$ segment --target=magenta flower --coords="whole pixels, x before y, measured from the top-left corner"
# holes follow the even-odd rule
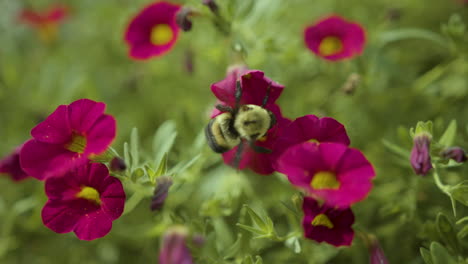
[[[73,231],[80,240],[91,240],[102,237],[108,234],[112,227],[112,221],[120,217],[123,211],[126,196],[121,183],[117,178],[110,176],[107,167],[101,163],[89,163],[71,170],[63,177],[56,177],[48,178],[45,183],[45,190],[49,199],[42,211],[42,217],[44,225],[55,232],[60,233],[67,233]]]
[[[282,131],[291,121],[282,116],[280,107],[275,103],[285,87],[265,77],[263,71],[253,70],[249,70],[243,66],[238,66],[229,70],[226,79],[211,85],[211,89],[218,100],[218,104],[235,107],[236,102],[235,98],[236,82],[240,80],[242,91],[242,96],[240,101],[240,105],[249,104],[262,105],[265,98],[268,94],[268,99],[263,107],[274,113],[276,120],[276,124],[267,133],[264,137],[256,141],[255,145],[272,150],[275,143]],[[259,153],[255,151],[249,146],[245,144],[239,164],[238,169],[244,169],[248,168],[259,174],[267,175],[275,171],[273,167],[273,157],[271,153]],[[236,152],[238,148],[237,146],[229,151],[222,154],[225,164],[233,165]],[[215,108],[212,113],[212,117],[216,116],[222,112]]]
[[[411,153],[410,158],[410,162],[413,169],[416,174],[424,176],[432,169],[432,165],[431,161],[430,150],[431,136],[425,133],[418,134],[414,138],[414,144]]]
[[[186,244],[187,232],[184,227],[177,227],[170,230],[165,233],[160,251],[159,260],[159,264],[193,264],[192,257],[188,248]]]
[[[334,143],[324,143],[318,144],[309,142],[305,142],[289,148],[280,156],[277,162],[280,171],[286,174],[290,182],[294,185],[304,189],[311,195],[316,198],[324,200],[329,206],[345,207],[362,200],[367,196],[372,187],[372,178],[376,175],[371,164],[359,150],[350,148],[345,145]]]
[[[160,56],[170,51],[176,42],[179,34],[179,28],[176,23],[176,14],[181,7],[178,5],[162,1],[150,4],[134,17],[128,26],[125,35],[125,40],[129,46],[129,54],[132,58],[140,60],[148,59],[154,56]]]
[[[345,145],[349,145],[350,141],[344,126],[333,118],[327,117],[319,118],[314,115],[305,115],[307,116],[300,117],[295,120],[286,127],[280,137],[276,142],[273,155],[278,157],[288,148],[294,145],[308,141],[322,143],[320,142],[340,143]]]
[[[247,104],[262,105],[265,97],[268,92],[268,100],[264,107],[272,112],[280,108],[275,105],[276,102],[285,87],[267,78],[262,71],[256,70],[250,70],[250,71],[243,67],[238,68],[234,68],[230,71],[225,79],[210,86],[213,93],[217,98],[219,104],[226,105],[231,107],[235,107],[235,93],[237,80],[240,80],[242,89],[242,96],[240,102],[241,105]],[[212,117],[220,113],[216,108],[213,112]]]
[[[337,247],[340,246],[350,246],[354,237],[354,232],[351,227],[354,222],[354,215],[350,208],[341,209],[330,207],[324,203],[321,207],[317,201],[310,197],[304,197],[303,206],[304,216],[302,224],[303,224],[304,232],[305,237],[320,242],[326,242]]]
[[[60,175],[72,168],[86,164],[89,158],[104,153],[115,138],[116,130],[116,122],[113,117],[104,113],[106,105],[100,102],[96,102],[88,99],[80,99],[68,105],[61,105],[50,115],[46,119],[31,130],[32,139],[26,142],[21,151],[20,156],[21,165],[25,172],[31,176],[41,180],[48,177]]]
[[[3,173],[10,175],[14,182],[15,181],[20,181],[28,177],[29,177],[27,173],[23,171],[23,170],[20,165],[20,156],[19,154],[22,146],[21,146],[19,147],[18,147],[9,155],[0,160],[0,174]]]
[[[333,15],[321,20],[315,24],[307,27],[304,32],[305,43],[309,49],[317,55],[328,60],[335,61],[353,57],[362,53],[366,41],[365,32],[361,25],[351,22],[349,22],[339,16]]]
[[[278,138],[282,133],[283,130],[289,125],[291,121],[281,115],[280,108],[275,104],[270,106],[270,110],[274,113],[277,121],[276,125],[271,128],[264,137],[256,141],[255,145],[274,151],[271,153],[260,153],[255,151],[247,144],[245,144],[239,164],[238,169],[242,170],[247,168],[259,174],[266,175],[273,173],[275,171],[274,166],[275,157],[274,155],[275,151],[274,146]],[[224,162],[232,166],[238,147],[236,147],[222,154]]]

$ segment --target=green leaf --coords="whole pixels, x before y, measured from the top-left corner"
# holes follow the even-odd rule
[[[242,238],[242,234],[239,233],[237,237],[237,239],[224,253],[224,260],[230,259],[235,257],[235,256],[239,254],[241,247]]]
[[[138,129],[135,127],[134,127],[131,132],[130,143],[130,154],[132,159],[131,162],[131,168],[134,169],[139,165],[139,148]]]
[[[466,206],[468,206],[468,181],[466,180],[454,186],[450,186],[448,189],[448,191],[453,198],[461,203]]]
[[[244,205],[244,207],[247,211],[252,220],[260,229],[266,231],[263,233],[268,233],[268,225],[264,219],[259,215],[250,207],[248,205]]]
[[[243,264],[254,264],[254,260],[253,260],[252,256],[249,255],[245,257],[242,263]]]
[[[436,220],[437,228],[438,231],[441,239],[446,245],[456,252],[459,252],[459,248],[458,241],[456,235],[455,230],[453,226],[449,220],[448,217],[441,213],[439,213]]]
[[[163,157],[165,155],[169,152],[173,145],[177,134],[175,121],[169,120],[162,124],[157,130],[153,138],[153,151],[155,155],[155,161],[154,159],[155,164],[160,164]]]
[[[166,174],[167,170],[167,152],[163,157],[160,163],[159,164],[158,169],[151,175],[149,175],[150,181],[154,183],[156,182],[156,178],[162,175]]]
[[[264,230],[263,230],[249,226],[238,223],[235,225],[246,230],[252,233],[260,235],[265,235],[265,234]]]
[[[453,258],[441,244],[437,242],[432,242],[430,246],[430,248],[432,259],[434,264],[457,264],[455,260]]]
[[[458,233],[457,235],[459,239],[464,239],[468,234],[468,225],[465,225]]]
[[[441,137],[438,143],[446,147],[452,146],[454,142],[456,136],[457,124],[456,120],[452,120],[447,128]]]
[[[386,140],[382,140],[383,145],[389,150],[393,153],[405,159],[405,160],[409,160],[410,155],[410,151],[406,150],[406,149],[399,146],[393,143]]]
[[[125,202],[125,206],[124,210],[123,215],[125,215],[129,213],[135,209],[136,207],[141,201],[144,197],[144,195],[143,194],[139,192],[136,192]]]
[[[201,154],[198,154],[187,162],[186,163],[182,162],[179,163],[170,170],[168,174],[176,174],[184,172],[186,170],[192,166],[201,156]]]
[[[293,250],[296,254],[299,254],[301,251],[301,246],[299,242],[299,238],[295,236],[289,238],[285,241],[285,245],[289,248]]]
[[[131,163],[129,151],[129,146],[127,142],[125,142],[124,145],[124,159],[125,163],[130,165]]]
[[[433,260],[432,262],[432,257],[430,251],[428,249],[421,247],[420,249],[420,253],[422,257],[426,264],[434,264]]]
[[[442,36],[434,32],[422,29],[412,28],[407,28],[405,29],[399,29],[385,32],[380,34],[379,39],[382,44],[380,45],[384,46],[392,42],[403,40],[412,39],[416,39],[427,40],[432,42],[440,46],[445,49],[448,49],[449,47],[448,41]]]

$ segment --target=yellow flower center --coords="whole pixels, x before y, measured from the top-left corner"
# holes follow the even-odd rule
[[[314,189],[338,189],[340,186],[340,182],[337,181],[335,173],[324,171],[321,172],[317,172],[313,177],[310,183],[310,186]]]
[[[84,186],[79,193],[76,194],[76,197],[79,198],[85,199],[95,203],[95,204],[99,205],[101,204],[100,195],[98,191],[94,188],[88,186]]]
[[[44,42],[45,43],[50,43],[56,39],[58,31],[57,24],[55,23],[49,22],[51,23],[45,23],[41,25],[38,29],[38,33],[40,40]]]
[[[316,139],[312,139],[308,140],[308,142],[317,143],[321,143]]]
[[[75,133],[73,133],[72,138],[72,140],[64,147],[67,149],[73,152],[80,153],[80,154],[84,153],[84,151],[86,147],[87,141],[85,136]]]
[[[169,25],[165,24],[157,24],[152,28],[151,35],[151,40],[152,44],[157,45],[164,45],[168,43],[172,40],[173,36],[173,31],[171,27]]]
[[[264,142],[268,139],[266,133],[263,137],[256,139],[259,141]]]
[[[333,36],[328,36],[330,37],[325,37],[321,42],[319,46],[319,53],[323,56],[328,56],[333,55],[338,53],[343,49],[343,45],[342,40],[338,38]]]
[[[331,229],[335,226],[333,224],[328,217],[324,214],[319,214],[312,220],[311,225],[316,226],[324,226],[330,229]]]

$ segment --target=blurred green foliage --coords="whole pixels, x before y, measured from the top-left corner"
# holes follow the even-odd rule
[[[0,263],[156,263],[161,234],[172,224],[185,224],[191,231],[205,236],[205,246],[191,248],[199,263],[367,263],[367,248],[357,235],[351,248],[337,248],[303,239],[298,194],[282,175],[262,176],[247,172],[237,172],[223,164],[221,157],[206,148],[202,132],[215,101],[209,85],[224,78],[226,67],[243,61],[252,69],[261,69],[272,79],[287,86],[278,102],[285,116],[292,118],[309,114],[332,117],[345,124],[353,146],[362,150],[378,171],[374,188],[366,200],[353,207],[357,220],[354,228],[358,234],[374,233],[391,263],[467,263],[468,234],[466,166],[438,166],[436,178],[415,176],[408,161],[412,142],[408,130],[419,121],[432,120],[435,143],[441,138],[452,120],[457,122],[441,141],[468,148],[467,98],[468,88],[467,34],[464,26],[468,21],[468,7],[455,0],[439,1],[407,0],[287,0],[217,0],[223,15],[232,25],[229,35],[222,34],[211,24],[209,10],[197,0],[177,1],[200,9],[200,16],[193,17],[194,29],[181,35],[174,49],[165,56],[144,62],[131,61],[122,36],[131,17],[149,2],[140,0],[64,1],[71,9],[70,17],[62,24],[56,42],[46,44],[40,41],[32,28],[18,22],[17,15],[22,8],[44,9],[53,2],[47,0],[0,0],[0,144],[0,154],[5,155],[28,138],[30,129],[61,104],[67,104],[79,98],[89,98],[107,103],[107,112],[115,116],[118,123],[118,136],[113,148],[128,162],[128,169],[120,175],[127,189],[126,213],[115,222],[110,235],[92,242],[80,241],[72,234],[59,235],[49,230],[41,223],[40,211],[46,200],[42,183],[32,179],[16,184],[6,177],[1,177],[0,214]],[[356,59],[335,63],[326,62],[313,55],[303,44],[302,32],[305,26],[331,13],[337,13],[366,27],[368,41],[364,54]],[[155,179],[162,174],[172,175],[174,182],[163,210],[152,213],[149,206]],[[345,93],[342,88],[352,73],[359,74],[360,80],[353,93]],[[188,72],[185,64],[188,54],[193,54],[194,72]]]

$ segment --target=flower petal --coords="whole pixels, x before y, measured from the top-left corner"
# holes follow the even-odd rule
[[[68,107],[68,111],[70,123],[71,128],[75,131],[81,133],[86,133],[91,127],[101,116],[104,112],[106,105],[100,102],[96,102],[88,99],[81,99],[71,103]]]
[[[49,200],[43,208],[42,211],[42,219],[45,226],[57,233],[67,233],[72,231],[75,227],[81,216],[81,215],[66,203],[61,201]]]
[[[54,112],[47,117],[47,119],[40,123],[30,131],[33,138],[41,142],[55,144],[63,144],[69,142],[71,139],[72,133],[69,122],[68,115],[68,110],[66,105],[60,105]]]
[[[112,227],[112,220],[101,210],[95,210],[97,211],[87,214],[83,215],[75,226],[74,231],[78,238],[82,240],[92,240],[103,237],[109,233]]]
[[[90,129],[87,135],[87,143],[85,151],[86,154],[99,154],[105,151],[109,146],[114,139],[116,135],[116,121],[113,116],[107,115],[102,115],[95,123]]]
[[[40,180],[53,176],[58,176],[64,173],[68,170],[77,166],[84,164],[87,160],[84,156],[77,153],[71,152],[65,149],[60,145],[42,143],[33,139],[26,142],[20,153],[20,162],[24,171],[31,176]]]

